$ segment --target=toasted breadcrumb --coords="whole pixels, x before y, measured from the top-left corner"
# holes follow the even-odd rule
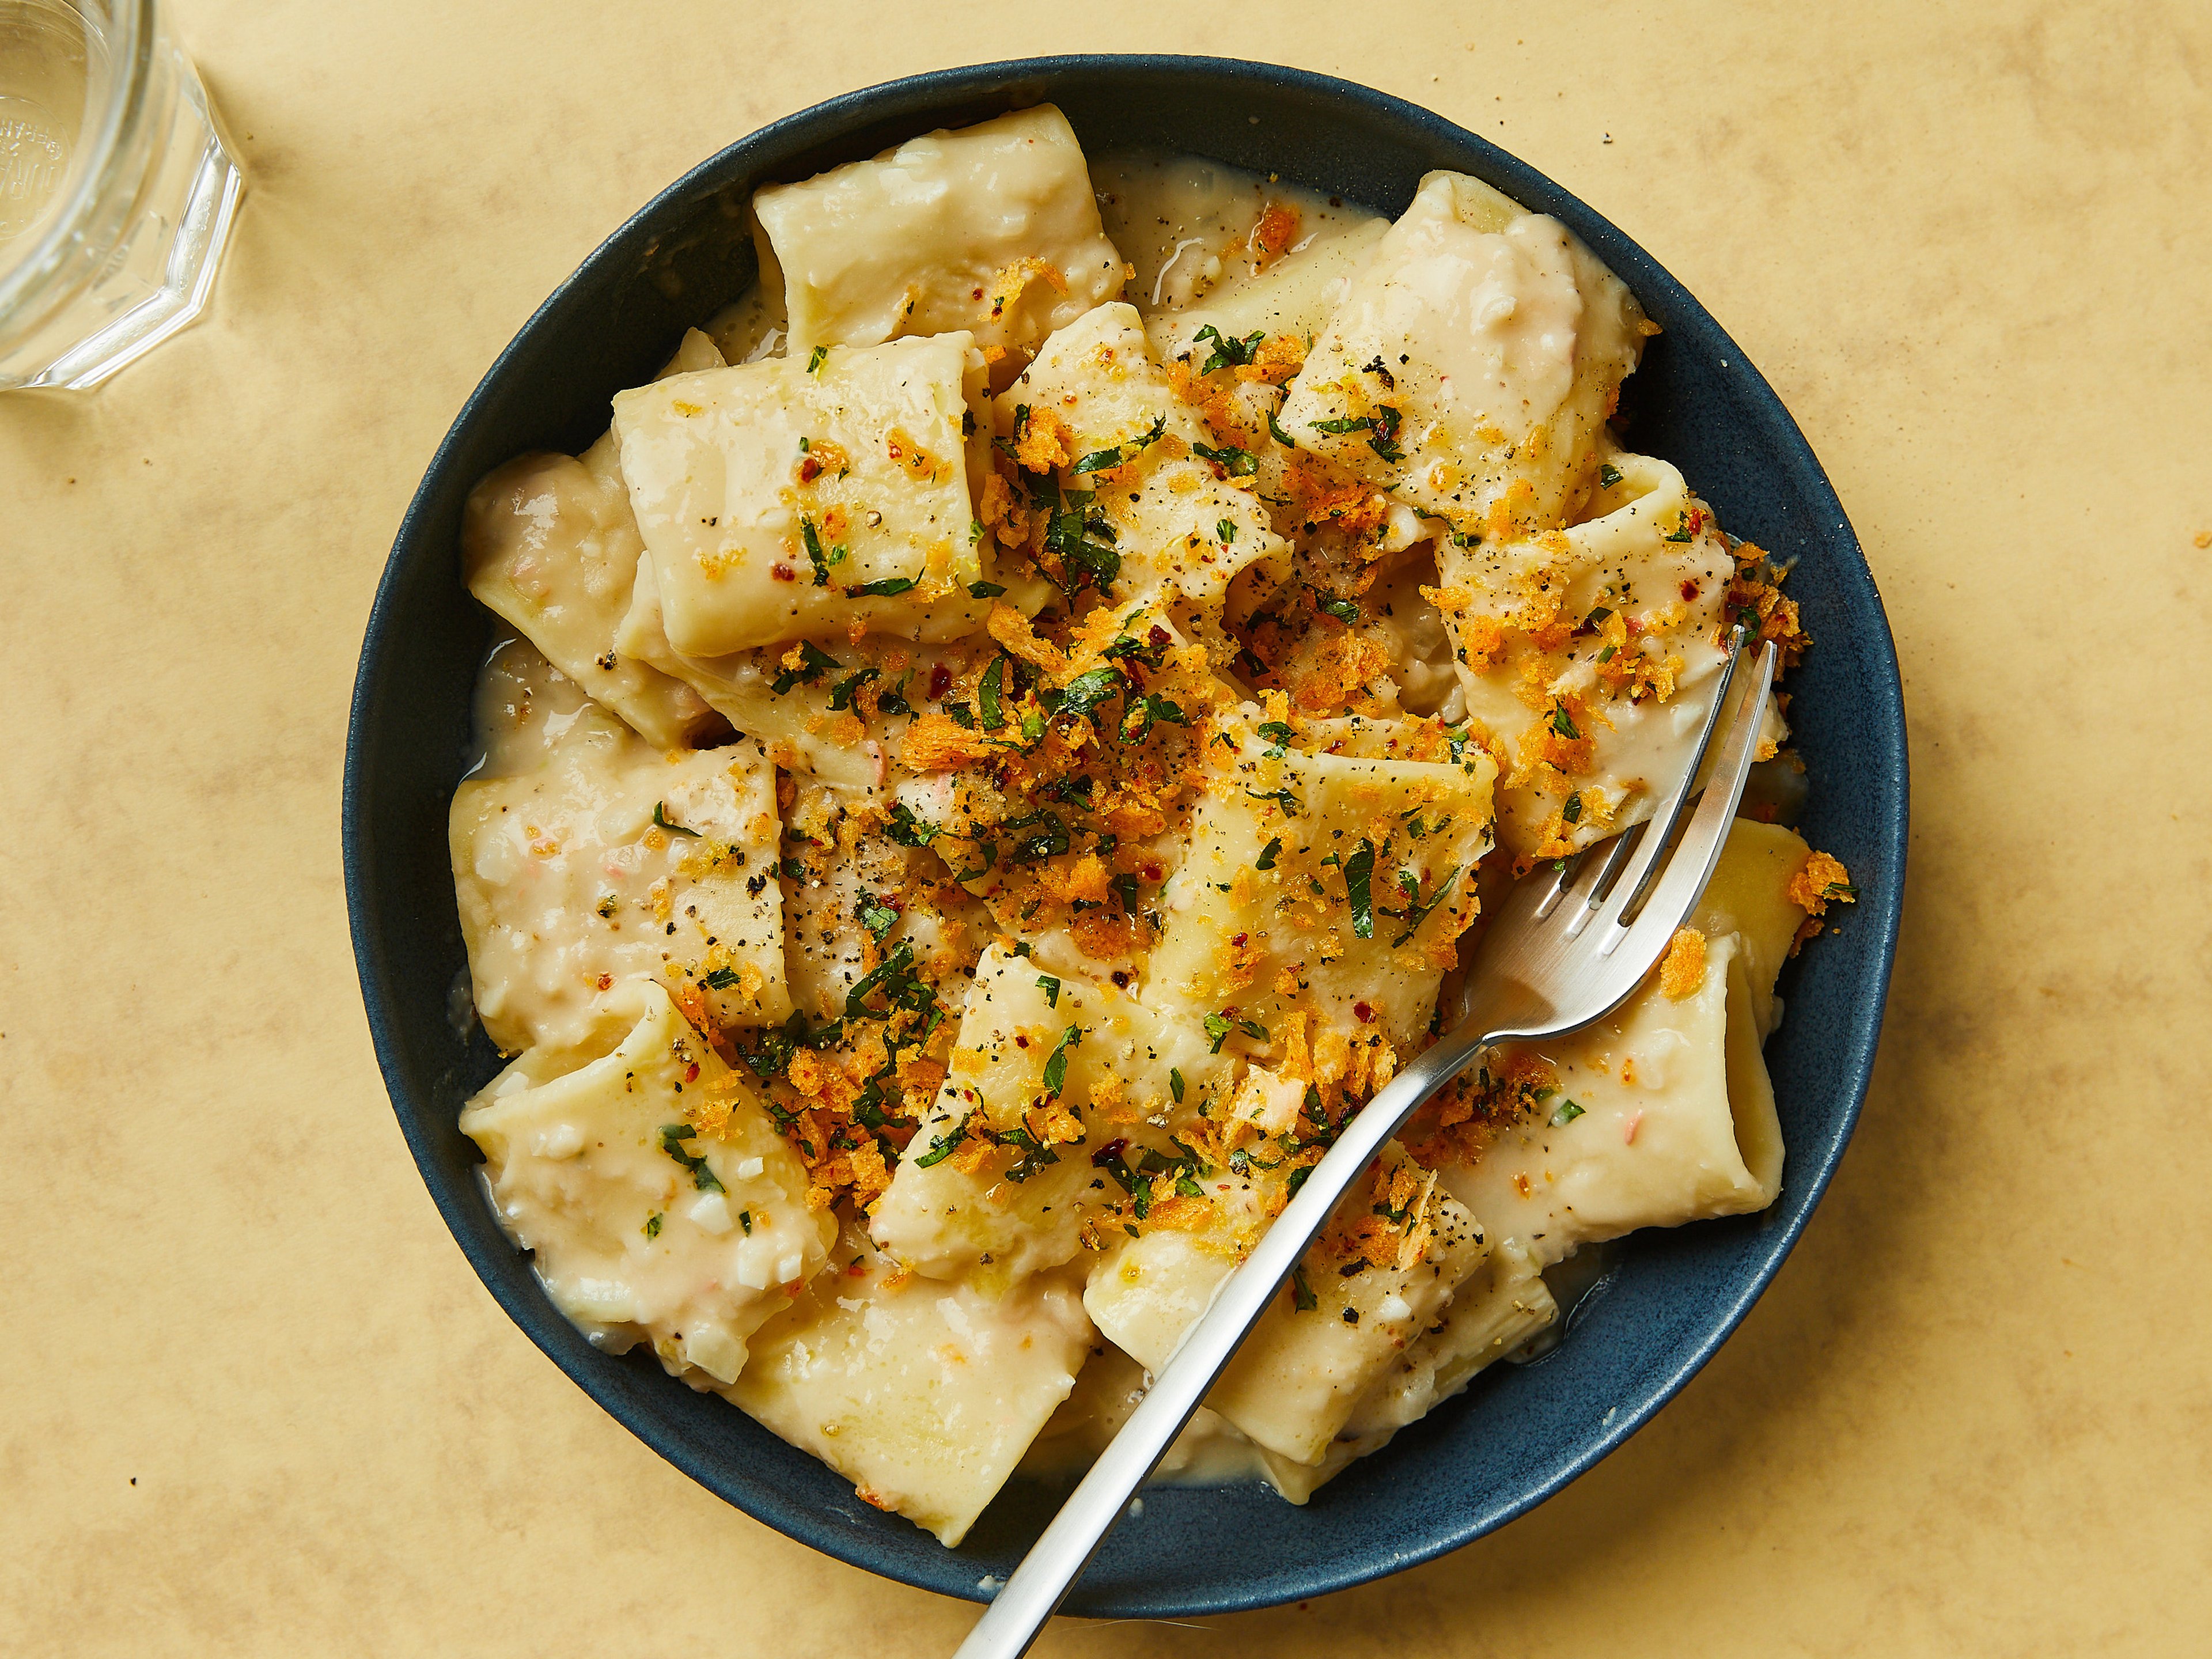
[[[1660,965],[1659,983],[1662,994],[1672,1000],[1680,1000],[1695,994],[1704,985],[1708,944],[1705,934],[1696,928],[1683,927],[1674,933]]]

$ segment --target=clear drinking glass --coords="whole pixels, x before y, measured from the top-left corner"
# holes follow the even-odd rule
[[[192,320],[205,307],[244,184],[198,76],[169,33],[156,0],[0,0],[0,387],[92,388]]]

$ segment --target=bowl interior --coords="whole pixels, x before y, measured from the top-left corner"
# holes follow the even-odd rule
[[[1243,62],[1180,58],[1061,58],[942,71],[850,94],[792,117],[732,146],[669,188],[599,248],[526,324],[471,397],[434,459],[398,533],[368,629],[349,736],[344,811],[346,884],[371,1030],[397,1112],[427,1184],[469,1260],[512,1317],[580,1387],[678,1468],[769,1524],[843,1559],[925,1589],[975,1598],[1009,1571],[1054,1507],[1056,1492],[1015,1482],[956,1552],[858,1499],[847,1482],[715,1397],[692,1393],[641,1351],[618,1360],[595,1351],[558,1315],[496,1226],[474,1176],[478,1154],[455,1125],[461,1103],[498,1065],[481,1030],[465,1042],[448,1021],[448,994],[465,964],[446,845],[447,806],[462,771],[471,685],[490,625],[460,583],[457,532],[465,494],[483,472],[525,448],[582,449],[606,427],[611,394],[648,378],[686,327],[702,323],[754,280],[744,208],[754,188],[871,155],[908,137],[1048,100],[1062,107],[1089,151],[1139,146],[1198,153],[1398,214],[1431,168],[1468,171],[1569,226],[1630,285],[1662,328],[1623,395],[1627,442],[1677,464],[1732,531],[1798,564],[1790,586],[1817,645],[1792,679],[1792,719],[1814,784],[1803,830],[1850,867],[1863,902],[1783,975],[1788,1018],[1766,1049],[1790,1152],[1783,1196],[1765,1215],[1635,1236],[1609,1279],[1578,1309],[1570,1339],[1537,1364],[1493,1366],[1462,1395],[1293,1509],[1261,1487],[1158,1490],[1109,1537],[1067,1610],[1120,1617],[1190,1614],[1269,1605],[1378,1577],[1474,1539],[1551,1494],[1627,1437],[1707,1359],[1771,1278],[1826,1184],[1857,1115],[1878,1033],[1901,896],[1906,800],[1905,732],[1893,648],[1876,592],[1848,523],[1814,455],[1769,387],[1705,311],[1641,250],[1561,188],[1480,139],[1405,101],[1327,77]]]

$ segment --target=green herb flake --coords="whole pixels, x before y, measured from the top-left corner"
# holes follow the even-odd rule
[[[654,826],[672,834],[696,839],[702,838],[701,832],[670,822],[666,817],[664,801],[656,801],[651,821]]]
[[[1548,718],[1550,727],[1559,736],[1568,740],[1578,740],[1581,735],[1565,704],[1555,703]]]
[[[1553,1127],[1563,1127],[1585,1114],[1584,1109],[1571,1098],[1564,1101],[1551,1115],[1549,1121]]]
[[[805,371],[809,375],[817,374],[826,357],[829,348],[825,345],[816,345],[810,354]]]
[[[1005,663],[1003,657],[994,659],[984,672],[979,686],[979,704],[984,728],[994,732],[1003,728],[1006,723],[1001,703]]]
[[[725,1193],[726,1189],[714,1174],[704,1155],[694,1152],[681,1144],[695,1137],[698,1131],[688,1122],[662,1126],[659,1133],[661,1149],[672,1159],[691,1174],[696,1188],[701,1192]]]
[[[979,580],[968,584],[968,591],[971,597],[980,599],[994,599],[1004,595],[1007,590],[1004,585],[984,580]]]
[[[1206,1034],[1211,1041],[1210,1053],[1218,1054],[1233,1027],[1231,1020],[1220,1013],[1206,1015],[1203,1024]]]
[[[1175,1102],[1179,1104],[1184,1101],[1186,1087],[1185,1080],[1179,1068],[1171,1068],[1170,1074],[1170,1092]]]
[[[1267,871],[1273,869],[1283,845],[1281,838],[1278,837],[1270,840],[1255,861],[1255,868],[1260,871]]]
[[[1281,426],[1278,419],[1278,411],[1271,410],[1267,417],[1268,430],[1274,441],[1282,447],[1294,450],[1299,447]]]
[[[770,691],[778,696],[787,694],[797,684],[814,682],[824,671],[836,669],[842,665],[836,659],[810,641],[799,644],[801,664],[798,669],[783,669],[771,684]]]
[[[872,935],[880,942],[899,919],[899,911],[871,897],[864,896],[859,908],[859,919]]]
[[[1162,411],[1147,431],[1111,447],[1094,452],[1080,458],[1071,470],[1073,474],[1079,475],[1114,470],[1156,442],[1164,434],[1167,415]]]
[[[1560,808],[1562,821],[1568,823],[1578,823],[1582,815],[1583,806],[1578,792],[1570,794]]]
[[[1083,1032],[1079,1026],[1071,1025],[1065,1030],[1046,1061],[1041,1077],[1048,1095],[1057,1096],[1065,1085],[1068,1051],[1081,1042]]]
[[[1040,975],[1036,981],[1037,986],[1046,995],[1048,1006],[1056,1009],[1062,982],[1057,976]]]
[[[1209,324],[1200,327],[1193,337],[1192,349],[1210,340],[1212,348],[1198,371],[1201,375],[1208,374],[1222,368],[1248,366],[1266,337],[1264,331],[1255,331],[1241,339],[1222,336],[1215,325]]]
[[[847,597],[891,597],[908,592],[917,586],[917,579],[902,576],[884,579],[855,586],[846,590]],[[844,550],[841,548],[836,550],[838,556],[842,557]]]
[[[702,981],[708,989],[726,990],[734,988],[738,982],[739,975],[737,969],[722,966],[714,969],[704,975]]]
[[[1194,453],[1222,468],[1228,477],[1251,477],[1256,472],[1256,458],[1249,451],[1235,446],[1226,446],[1218,448],[1198,443],[1193,445]]]
[[[1292,1270],[1291,1281],[1294,1310],[1298,1312],[1313,1311],[1318,1307],[1317,1299],[1308,1280],[1303,1263]]]
[[[1363,838],[1357,851],[1343,863],[1343,870],[1356,937],[1371,939],[1375,932],[1370,887],[1375,854],[1371,842]]]
[[[914,1160],[916,1167],[930,1168],[951,1155],[966,1134],[967,1124],[964,1119],[947,1133],[934,1137],[927,1151]]]
[[[1623,474],[1610,463],[1601,464],[1600,473],[1601,487],[1608,489],[1617,486],[1623,481]]]
[[[642,1228],[643,1235],[649,1239],[657,1238],[661,1231],[663,1223],[663,1215],[658,1212],[648,1217]]]

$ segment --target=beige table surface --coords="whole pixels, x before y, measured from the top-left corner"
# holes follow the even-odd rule
[[[499,346],[593,244],[680,171],[760,124],[832,94],[919,69],[1060,49],[1182,49],[1262,57],[1351,76],[1425,103],[1509,147],[1613,218],[1698,293],[1771,377],[1829,468],[1881,580],[1905,665],[1916,778],[1911,895],[1875,1091],[1842,1174],[1777,1285],[1709,1368],[1626,1449],[1536,1513],[1443,1561],[1314,1604],[1175,1627],[1062,1624],[1042,1645],[1054,1656],[2199,1654],[2212,1648],[2212,1352],[2200,1260],[2212,1242],[2212,938],[2203,618],[2212,574],[2212,7],[2164,5],[1313,4],[936,7],[179,0],[182,25],[234,127],[252,183],[214,316],[87,401],[0,397],[0,1653],[942,1655],[970,1611],[817,1557],[711,1498],[609,1419],[508,1323],[455,1249],[409,1161],[374,1065],[345,933],[337,823],[347,699],[370,597],[403,507],[440,434]]]

